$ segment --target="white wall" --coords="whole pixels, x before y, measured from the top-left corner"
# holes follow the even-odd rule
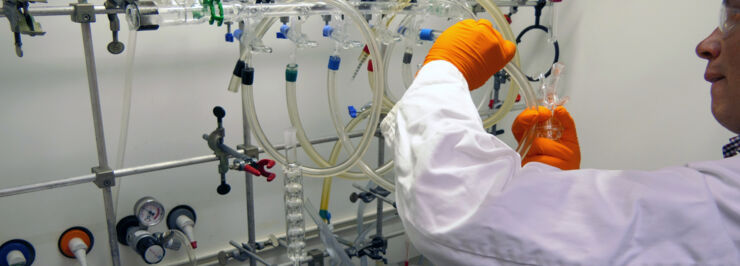
[[[562,83],[571,99],[567,106],[577,121],[585,168],[651,169],[693,161],[721,158],[720,146],[732,135],[713,120],[709,108],[709,85],[702,79],[705,63],[692,52],[696,44],[716,27],[719,1],[660,1],[572,0],[561,2],[558,33],[561,49],[561,61],[568,65]],[[25,57],[15,58],[11,33],[0,34],[0,99],[0,159],[0,188],[5,188],[87,174],[97,162],[79,27],[64,17],[38,17],[48,35],[34,38],[23,36]],[[216,127],[210,108],[219,104],[226,109],[227,144],[240,144],[241,124],[239,97],[225,90],[237,53],[236,45],[223,42],[224,29],[204,24],[140,33],[136,61],[136,74],[126,167],[202,155],[211,153],[200,136]],[[121,188],[118,218],[130,214],[135,201],[142,196],[154,195],[168,208],[189,203],[198,213],[199,257],[228,248],[227,240],[246,241],[246,217],[243,174],[230,173],[228,179],[233,191],[225,197],[214,193],[219,179],[213,163],[124,178]],[[89,258],[90,265],[108,265],[109,257],[101,193],[92,183],[0,199],[0,242],[21,237],[36,245],[38,265],[76,265],[58,253],[56,243],[60,233],[70,226],[81,225],[93,230],[97,243]],[[322,43],[321,48],[299,53],[299,102],[303,121],[311,138],[333,135],[325,98],[325,67],[332,45],[318,34],[320,18],[312,17],[306,28],[312,38]],[[257,106],[262,124],[274,144],[282,143],[282,130],[289,126],[284,100],[283,73],[291,46],[287,41],[274,40],[274,27],[265,38],[276,53],[255,57]],[[93,26],[109,159],[113,164],[118,137],[125,56],[108,54],[104,47],[110,39],[106,18],[101,15]],[[258,238],[284,231],[280,179],[270,184],[256,178],[255,183]],[[370,99],[363,71],[353,83],[347,78],[355,66],[358,50],[342,52],[341,97],[343,105],[362,105]],[[336,180],[330,206],[336,220],[355,216],[355,207],[346,198],[352,190],[350,181]],[[522,46],[525,69],[541,69],[551,58],[550,46]],[[306,195],[318,205],[322,181],[306,178]],[[515,33],[531,22],[532,8],[522,8],[514,18]],[[121,248],[124,265],[137,265],[143,263],[129,249]],[[376,165],[377,143],[372,145],[367,157],[368,164]],[[391,259],[401,261],[405,255],[401,244]],[[397,63],[392,63],[391,73],[398,73]],[[321,150],[326,153],[332,145],[322,145]],[[124,29],[120,37],[125,43],[127,34]],[[422,53],[429,45],[418,48]],[[526,41],[537,42],[537,36]],[[182,259],[171,257],[166,262]]]

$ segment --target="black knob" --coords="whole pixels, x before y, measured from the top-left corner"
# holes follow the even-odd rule
[[[353,192],[354,193],[351,193],[349,200],[353,203],[355,203],[357,200],[359,196],[358,194]]]
[[[136,243],[136,250],[138,254],[142,257],[147,264],[155,264],[161,262],[164,257],[165,250],[161,245],[157,239],[151,236],[147,236]]]
[[[228,194],[230,191],[230,185],[226,184],[227,183],[223,183],[217,187],[217,190],[218,194],[223,195]]]
[[[215,106],[213,110],[213,114],[219,119],[225,117],[225,111],[222,107],[218,106]]]

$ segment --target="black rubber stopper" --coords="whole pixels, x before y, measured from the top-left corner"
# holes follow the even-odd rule
[[[404,53],[403,60],[403,64],[410,64],[412,60],[413,54],[411,53]]]
[[[242,84],[245,85],[253,85],[254,79],[254,68],[248,66],[246,67],[245,67],[241,73],[242,80]]]
[[[236,76],[240,77],[241,75],[241,73],[246,64],[245,63],[244,61],[240,60],[238,60],[232,73],[233,73],[234,76]]]

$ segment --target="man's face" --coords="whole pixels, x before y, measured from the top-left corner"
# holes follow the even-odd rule
[[[698,44],[696,51],[699,57],[709,60],[705,74],[705,79],[711,83],[712,112],[717,121],[726,128],[740,135],[740,17],[734,16],[729,16],[727,21],[731,24],[736,23],[738,24],[722,33],[719,29],[715,29],[708,37]],[[727,8],[736,8],[740,9],[740,0],[727,0],[725,4]]]

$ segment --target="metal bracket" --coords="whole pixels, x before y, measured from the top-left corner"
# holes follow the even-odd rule
[[[324,252],[321,250],[317,249],[313,249],[313,250],[308,251],[307,255],[312,259],[308,262],[308,266],[324,266]]]
[[[93,4],[85,3],[74,3],[69,5],[74,8],[71,17],[71,21],[78,23],[91,23],[96,21],[95,10]]]
[[[115,186],[115,175],[112,169],[107,168],[93,167],[92,172],[96,175],[96,179],[93,181],[99,188],[103,188]]]
[[[244,154],[252,158],[259,158],[259,148],[255,146],[251,145],[249,145],[239,144],[238,146],[237,144],[237,149],[239,149],[244,150]]]

